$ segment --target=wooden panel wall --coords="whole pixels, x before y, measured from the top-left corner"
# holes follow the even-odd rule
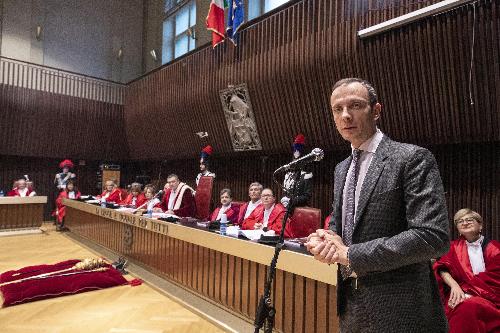
[[[61,160],[57,159],[22,157],[0,155],[0,188],[6,192],[11,189],[13,181],[27,174],[34,183],[36,194],[47,196],[48,201],[44,208],[44,220],[51,220],[51,213],[54,209],[57,192],[53,182],[56,173],[61,171],[57,166]],[[95,194],[100,191],[96,188],[97,178],[96,173],[98,170],[98,162],[94,161],[87,161],[85,166],[78,165],[78,160],[72,159],[76,166],[74,171],[77,175],[77,184],[81,192]]]
[[[267,266],[199,246],[144,229],[135,227],[68,207],[67,212],[67,224],[73,233],[86,238],[128,257],[164,277],[252,321],[255,317],[258,299],[263,292]],[[280,332],[338,332],[338,318],[336,314],[336,291],[335,287],[294,274],[278,270],[273,289],[273,297],[277,311],[275,327]]]
[[[76,156],[83,159],[99,159],[108,160],[126,158],[128,154],[124,128],[123,106],[65,95],[61,95],[30,89],[0,84],[0,154],[6,155],[60,158],[65,158],[69,156]]]
[[[451,228],[453,237],[458,236],[451,220],[455,212],[461,208],[468,207],[479,212],[484,218],[486,235],[495,239],[500,239],[500,148],[498,143],[485,143],[481,144],[462,144],[431,146],[427,147],[435,154],[439,166],[445,189]],[[272,174],[275,169],[288,162],[291,156],[287,155],[272,155],[268,156],[255,155],[255,156],[219,158],[212,160],[212,169],[216,174],[212,199],[212,204],[219,203],[219,191],[226,187],[232,189],[234,200],[248,200],[248,185],[252,182],[257,181],[276,190],[278,186],[272,183]],[[137,174],[143,172],[149,175],[156,183],[160,175],[160,185],[165,184],[167,175],[171,173],[177,173],[182,180],[193,186],[198,166],[198,159],[163,162],[145,162],[128,164],[123,170],[122,176],[125,183],[131,183]],[[312,165],[313,179],[313,195],[310,206],[321,208],[324,218],[330,211],[333,198],[332,192],[333,172],[335,165],[349,155],[348,151],[328,153],[323,161]],[[278,198],[282,195],[277,190]]]
[[[439,1],[387,0],[302,0],[242,30],[239,48],[228,43],[214,50],[206,47],[130,84],[125,100],[126,129],[133,160],[161,158],[174,159],[195,157],[202,145],[194,132],[207,131],[217,154],[226,155],[233,153],[218,93],[230,84],[247,83],[263,147],[264,153],[282,153],[288,150],[291,139],[298,132],[304,133],[312,146],[319,146],[329,151],[345,149],[345,144],[335,130],[329,111],[329,97],[332,84],[339,78],[357,76],[370,80],[378,90],[384,109],[380,127],[396,139],[428,145],[448,143],[500,141],[500,113],[497,108],[500,103],[500,5],[498,1],[481,0],[476,3],[476,41],[472,80],[473,106],[469,102],[468,80],[473,21],[473,6],[468,5],[365,40],[359,40],[356,34],[358,30]]]

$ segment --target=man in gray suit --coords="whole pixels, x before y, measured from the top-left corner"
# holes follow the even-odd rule
[[[352,155],[337,165],[335,169],[333,213],[329,231],[319,230],[310,236],[306,245],[315,258],[329,264],[338,262],[337,309],[340,319],[341,332],[447,332],[447,323],[439,297],[437,286],[429,261],[447,252],[449,247],[449,229],[443,187],[435,159],[429,151],[418,146],[392,141],[375,126],[382,110],[375,89],[367,82],[360,79],[352,78],[338,81],[334,86],[331,98],[332,113],[337,129],[343,138],[351,143]]]

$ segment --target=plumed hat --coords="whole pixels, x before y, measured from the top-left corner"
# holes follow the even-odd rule
[[[208,162],[211,155],[213,151],[213,150],[212,146],[208,145],[204,147],[201,152],[201,159],[204,163]]]
[[[70,169],[74,167],[74,165],[72,161],[68,159],[67,159],[63,160],[63,161],[59,163],[59,166],[62,170],[65,167],[71,168]]]
[[[293,144],[293,151],[298,151],[302,154],[304,149],[305,141],[305,136],[302,134],[298,134],[295,138]]]

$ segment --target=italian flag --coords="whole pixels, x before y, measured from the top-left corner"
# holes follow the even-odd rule
[[[212,0],[210,6],[206,21],[207,29],[212,31],[212,44],[214,48],[220,43],[224,41],[225,36],[224,33],[225,29],[224,22],[224,9],[227,5],[225,0]]]

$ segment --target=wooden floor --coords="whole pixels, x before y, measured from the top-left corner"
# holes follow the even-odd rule
[[[203,332],[203,333],[222,332],[221,329],[146,285],[136,287],[124,286],[24,304],[0,309],[0,333],[29,333],[92,332],[101,333],[105,332],[120,333]],[[91,258],[99,256],[49,228],[47,233],[35,235],[0,237],[0,272],[36,264],[57,262],[69,259]]]

